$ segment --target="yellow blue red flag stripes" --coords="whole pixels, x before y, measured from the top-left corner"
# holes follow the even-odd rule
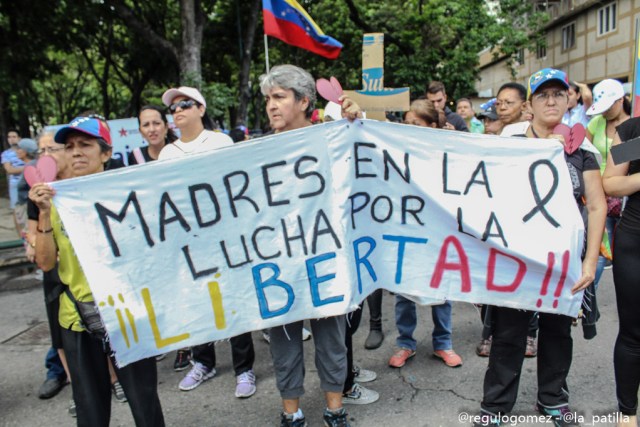
[[[343,46],[340,42],[326,35],[296,0],[263,0],[263,10],[264,30],[265,34],[280,39],[286,43],[312,52],[330,59],[336,59]]]

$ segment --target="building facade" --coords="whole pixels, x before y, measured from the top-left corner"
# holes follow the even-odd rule
[[[529,76],[537,70],[548,67],[556,68],[567,72],[570,80],[587,83],[591,86],[606,78],[615,78],[630,87],[634,72],[635,42],[636,26],[640,16],[640,0],[537,0],[535,6],[549,14],[550,20],[542,30],[547,43],[538,45],[534,51],[524,50],[518,53],[514,66],[515,78],[505,57],[494,58],[493,54],[488,49],[480,53],[480,72],[476,87],[479,98],[490,98],[496,96],[497,91],[502,84],[509,81],[515,81],[524,84]]]

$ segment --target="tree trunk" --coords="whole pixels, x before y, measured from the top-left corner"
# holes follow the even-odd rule
[[[201,58],[201,50],[203,34],[204,14],[202,9],[201,0],[180,0],[180,6],[182,34],[182,46],[180,50],[180,76],[181,84],[192,86],[200,88],[202,83]]]
[[[249,84],[250,76],[250,72],[252,61],[252,53],[254,44],[259,12],[261,9],[261,0],[254,0],[252,4],[248,23],[244,37],[239,83],[239,94],[240,98],[236,116],[235,125],[248,125],[248,107],[252,96]]]

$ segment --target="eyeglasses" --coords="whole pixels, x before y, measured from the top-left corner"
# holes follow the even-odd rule
[[[178,107],[182,109],[183,110],[189,109],[195,105],[199,105],[196,101],[192,100],[188,99],[190,100],[182,100],[169,106],[169,110],[173,113],[177,110]]]
[[[541,102],[547,102],[551,96],[556,101],[563,101],[561,100],[567,101],[568,99],[567,91],[563,90],[549,90],[545,91],[536,93],[532,96],[536,101]]]
[[[64,147],[44,147],[46,148],[39,149],[37,150],[37,154],[41,155],[47,153],[54,153],[59,151],[64,150]]]
[[[502,108],[500,107],[510,108],[515,105],[518,101],[508,101],[504,100],[502,101],[498,100],[495,104],[496,108]]]

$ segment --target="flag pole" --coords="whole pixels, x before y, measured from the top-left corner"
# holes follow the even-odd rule
[[[639,117],[640,115],[640,45],[640,26],[639,21],[640,20],[636,19],[635,44],[635,57],[633,62],[634,68],[633,74],[632,89],[632,117]]]
[[[269,73],[270,69],[269,64],[269,60],[268,43],[267,36],[268,35],[264,34],[264,38],[265,54],[265,59],[266,73]]]

